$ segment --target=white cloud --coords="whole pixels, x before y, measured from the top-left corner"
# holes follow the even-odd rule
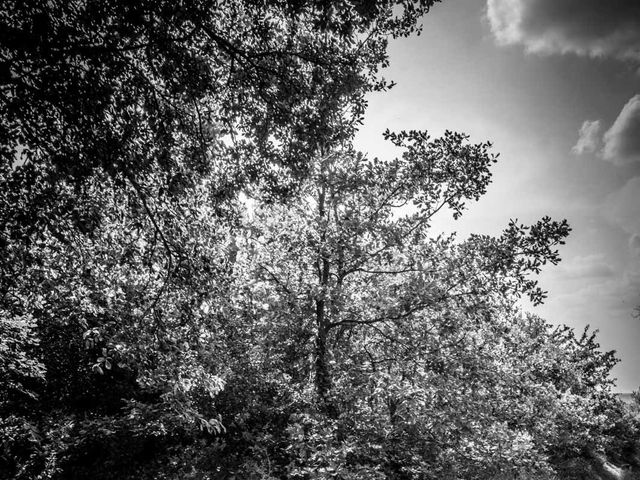
[[[598,119],[593,121],[588,120],[584,121],[579,131],[579,137],[577,143],[572,147],[571,152],[577,155],[597,152],[605,160],[619,166],[635,164],[640,164],[640,95],[635,95],[627,101],[612,125],[600,139],[601,123]],[[600,144],[604,146],[598,151]]]
[[[600,141],[600,136],[601,124],[599,120],[590,121],[586,119],[583,123],[579,131],[579,137],[577,143],[572,147],[571,152],[577,155],[581,155],[587,153],[594,153],[598,148]]]
[[[547,54],[558,54],[571,53],[583,56],[596,57],[614,57],[620,59],[640,60],[640,2],[632,0],[487,0],[487,15],[493,35],[501,45],[523,45],[528,52]]]
[[[604,147],[602,153],[604,159],[620,166],[635,163],[640,163],[640,95],[634,95],[625,105],[612,126],[604,135]]]

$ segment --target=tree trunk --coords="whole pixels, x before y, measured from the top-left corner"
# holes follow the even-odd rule
[[[316,320],[317,334],[316,338],[315,379],[316,392],[323,407],[330,416],[335,416],[336,412],[328,397],[329,392],[331,388],[331,378],[327,358],[328,354],[327,347],[327,336],[329,328],[328,320],[326,314],[326,303],[325,296],[329,282],[330,270],[330,262],[325,247],[326,234],[324,230],[322,231],[318,252],[317,265],[318,278],[320,289],[316,302]],[[318,211],[320,219],[324,219],[327,213],[325,209],[325,188],[324,185],[319,193],[318,204]]]
[[[324,312],[324,300],[318,300],[316,306],[317,333],[316,340],[315,377],[316,391],[321,400],[325,401],[331,385],[330,375],[327,362],[327,348],[326,344],[327,336],[326,322]]]

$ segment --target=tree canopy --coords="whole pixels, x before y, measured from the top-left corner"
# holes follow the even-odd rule
[[[293,457],[274,478],[557,478],[581,478],[617,440],[611,424],[623,410],[611,390],[610,370],[617,362],[612,352],[600,352],[593,333],[575,334],[570,328],[552,327],[539,318],[520,312],[516,300],[523,293],[540,302],[543,294],[531,278],[545,262],[558,262],[557,247],[568,233],[568,224],[544,219],[529,228],[512,222],[500,237],[472,236],[461,243],[453,237],[431,236],[430,219],[447,205],[455,217],[461,214],[463,201],[480,195],[487,186],[492,158],[486,144],[470,145],[464,136],[447,132],[443,138],[432,140],[423,132],[408,132],[389,136],[406,146],[405,155],[392,161],[369,160],[355,151],[336,152],[318,160],[299,197],[290,203],[255,207],[247,215],[245,231],[234,240],[237,250],[233,268],[239,282],[227,308],[243,326],[232,328],[251,332],[244,350],[250,352],[239,367],[244,377],[247,363],[258,370],[253,375],[288,390],[287,400],[279,400],[294,412],[287,415],[294,437],[279,442],[296,445],[292,453],[277,452],[277,442],[256,432],[263,453],[253,452],[265,462],[270,458]],[[242,422],[242,431],[252,427]]]
[[[407,1],[315,1],[222,2],[211,0],[189,2],[119,1],[98,2],[81,0],[68,2],[8,2],[0,15],[0,86],[2,94],[3,163],[13,164],[17,154],[23,162],[49,166],[61,174],[81,179],[99,167],[114,177],[143,176],[154,164],[172,175],[208,171],[217,165],[234,185],[260,179],[284,188],[288,179],[305,173],[307,160],[321,147],[326,148],[349,136],[364,112],[366,92],[385,89],[388,84],[376,74],[387,62],[386,49],[388,38],[414,33],[417,20],[433,4],[433,0]],[[230,136],[234,141],[231,151],[220,150],[219,139]]]

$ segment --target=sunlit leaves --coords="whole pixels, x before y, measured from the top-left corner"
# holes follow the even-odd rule
[[[465,136],[451,133],[433,141],[421,131],[386,135],[407,150],[402,157],[390,161],[372,160],[349,150],[328,153],[318,159],[295,201],[285,205],[251,203],[244,234],[236,238],[238,250],[236,269],[240,290],[234,304],[239,320],[252,330],[251,358],[273,375],[278,370],[286,374],[288,389],[306,408],[288,427],[298,447],[287,450],[294,457],[288,473],[302,477],[312,471],[324,479],[339,474],[346,478],[406,476],[410,478],[499,478],[517,474],[553,478],[555,468],[548,455],[556,448],[575,454],[564,438],[569,422],[582,433],[575,443],[585,448],[604,448],[606,421],[594,414],[610,397],[608,373],[615,362],[611,353],[600,353],[588,336],[574,344],[571,330],[554,330],[538,318],[521,315],[514,305],[523,293],[542,299],[534,278],[543,264],[559,261],[556,248],[568,234],[568,224],[544,218],[532,227],[510,225],[501,237],[473,236],[463,241],[431,234],[430,219],[446,208],[458,217],[467,201],[478,198],[488,187],[490,166],[495,160],[485,144],[469,145]],[[330,378],[323,384],[317,381],[319,375]]]

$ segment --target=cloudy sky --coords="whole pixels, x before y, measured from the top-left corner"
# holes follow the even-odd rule
[[[540,280],[550,296],[544,306],[532,309],[548,320],[581,329],[588,324],[599,330],[602,348],[616,350],[623,362],[614,370],[619,391],[631,391],[640,387],[640,319],[633,317],[634,308],[640,304],[640,1],[628,0],[445,0],[427,15],[422,36],[393,42],[390,49],[391,65],[384,76],[399,83],[391,92],[371,97],[365,125],[357,140],[358,147],[374,156],[391,156],[395,151],[380,138],[384,129],[426,129],[436,136],[448,129],[469,133],[473,141],[491,140],[500,156],[488,194],[455,224],[441,217],[434,228],[458,231],[461,236],[472,232],[498,234],[512,217],[531,224],[543,215],[568,219],[574,231],[561,251],[563,263],[545,270]]]

